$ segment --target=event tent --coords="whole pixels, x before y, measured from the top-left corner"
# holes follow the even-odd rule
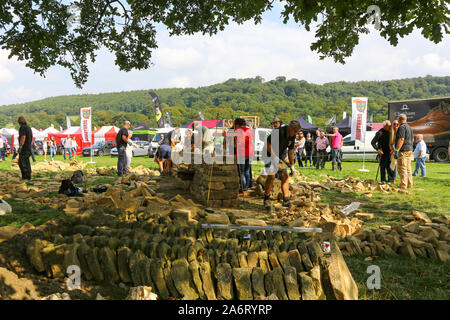
[[[217,128],[215,127],[222,128],[223,126],[223,120],[195,120],[182,126],[182,128],[191,128],[192,130],[192,126],[194,122],[200,122],[201,124],[202,125],[208,128]]]
[[[33,135],[36,140],[42,140],[47,137],[51,133],[58,133],[59,131],[53,127],[53,125],[43,130],[41,130],[35,133],[34,131],[33,134]]]
[[[71,127],[66,129],[62,131],[55,133],[49,133],[48,138],[55,137],[56,143],[61,145],[61,139],[65,139],[68,136],[72,137],[70,138],[75,138],[76,141],[78,146],[77,151],[77,155],[81,155],[81,152],[83,148],[88,147],[92,144],[90,143],[84,143],[82,140],[81,130],[79,126],[73,126]]]
[[[296,120],[300,122],[302,129],[303,132],[309,132],[313,133],[319,128],[311,124],[301,117],[301,116],[296,119]]]
[[[0,130],[0,133],[7,138],[8,144],[11,146],[17,146],[18,148],[19,142],[18,140],[19,136],[19,131],[13,128],[4,128]]]
[[[100,142],[111,141],[115,141],[117,133],[119,132],[119,128],[114,126],[103,126],[99,128],[95,130],[94,129],[93,135],[94,139],[94,143]]]
[[[133,140],[150,141],[151,141],[156,133],[157,129],[151,128],[147,123],[143,122],[136,127],[131,129],[133,133]]]

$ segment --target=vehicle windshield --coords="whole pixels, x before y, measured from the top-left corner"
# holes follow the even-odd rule
[[[102,147],[106,144],[103,142],[98,142],[94,144],[93,147],[96,148],[96,147],[98,148],[101,147]]]
[[[156,142],[156,143],[160,141],[164,138],[165,134],[163,133],[159,133],[161,134],[156,134],[153,139],[152,142]]]

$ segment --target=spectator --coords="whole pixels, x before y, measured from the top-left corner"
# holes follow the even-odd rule
[[[316,169],[319,169],[320,166],[323,170],[324,169],[327,155],[327,151],[326,150],[329,144],[328,138],[325,137],[325,133],[321,130],[320,133],[316,140],[315,146],[317,151],[317,156]]]
[[[271,210],[270,197],[276,172],[277,174],[278,172],[281,180],[281,187],[283,195],[283,206],[289,207],[290,205],[289,177],[284,159],[288,157],[290,166],[291,176],[295,173],[294,151],[295,137],[297,133],[301,130],[301,125],[297,120],[293,120],[287,125],[274,129],[271,134],[267,139],[264,152],[267,157],[265,160],[265,168],[267,175],[265,186],[264,201],[264,207]]]
[[[48,139],[46,136],[43,140],[42,144],[43,148],[44,156],[44,162],[47,162],[46,156],[47,156],[48,140]]]
[[[54,157],[56,154],[56,142],[54,137],[51,137],[49,141],[48,142],[48,146],[51,160],[52,162]]]
[[[413,176],[417,176],[418,172],[419,174],[419,168],[421,171],[421,177],[426,177],[426,166],[425,166],[427,150],[426,144],[423,140],[423,135],[418,133],[417,138],[417,143],[416,147],[414,151],[414,157],[416,160],[415,170],[412,175]]]
[[[325,134],[325,136],[333,137],[332,138],[331,148],[332,162],[332,170],[335,171],[336,169],[336,162],[338,170],[342,171],[342,154],[341,149],[343,145],[343,137],[339,132],[339,128],[334,126],[333,130],[333,134]]]
[[[400,114],[398,118],[399,126],[396,135],[394,156],[398,161],[398,171],[401,181],[400,188],[405,189],[413,187],[413,183],[411,166],[411,162],[413,154],[413,131],[407,123],[407,116],[404,114]]]
[[[395,146],[395,141],[396,135],[399,125],[398,120],[394,120],[392,123],[390,131],[389,143],[391,156],[390,161],[390,168],[393,173],[393,179],[392,183],[396,185],[397,167],[397,158],[396,160],[394,156]]]
[[[127,167],[127,163],[126,150],[127,145],[131,144],[131,141],[128,140],[128,134],[129,136],[128,130],[130,127],[130,123],[129,121],[125,121],[123,127],[121,128],[116,136],[116,145],[118,152],[118,157],[117,170],[118,176],[121,176],[128,173]]]
[[[297,135],[295,143],[295,154],[299,164],[300,169],[301,168],[303,168],[302,158],[303,158],[305,150],[305,142],[306,140],[304,136],[303,132],[300,131]],[[306,162],[305,160],[305,164],[306,166]]]
[[[313,138],[313,166],[316,166],[318,158],[318,153],[316,145],[316,141],[319,136],[320,138],[320,131],[322,130],[317,129]]]
[[[38,147],[35,141],[35,138],[33,138],[31,148],[31,155],[33,162],[36,162],[35,157],[35,153]]]
[[[241,118],[237,118],[234,122],[234,126],[236,134],[236,157],[240,175],[241,181],[242,194],[245,198],[248,194],[248,188],[250,187],[252,175],[251,174],[251,165],[254,155],[253,149],[254,139],[254,135],[253,130],[247,127],[245,120]]]
[[[71,142],[71,150],[72,156],[75,160],[75,158],[77,151],[78,146],[75,138],[73,138]]]
[[[4,142],[2,134],[0,134],[0,161],[3,161],[4,160],[3,153],[4,146]]]
[[[70,135],[65,138],[67,139],[64,139],[64,144],[63,142],[64,148],[64,160],[66,160],[66,151],[69,155],[69,160],[70,160],[72,156],[71,152],[72,146],[72,140],[70,136]]]
[[[381,178],[381,182],[393,182],[395,178],[394,172],[390,167],[391,158],[390,151],[390,143],[389,145],[390,136],[391,124],[389,120],[385,120],[383,123],[383,127],[377,132],[371,142],[373,148],[378,151],[379,157],[379,161]],[[386,173],[387,171],[388,180],[386,180]]]
[[[17,119],[20,126],[19,133],[19,151],[18,149],[19,157],[19,166],[22,176],[22,180],[31,180],[31,166],[29,158],[31,156],[31,152],[33,137],[31,128],[28,126],[24,117],[22,115]]]
[[[275,116],[272,121],[271,123],[273,128],[274,129],[278,128],[282,125],[282,121],[276,116]]]
[[[127,171],[129,171],[131,167],[131,160],[133,156],[133,150],[132,152],[133,147],[136,148],[138,148],[138,146],[132,142],[131,137],[132,139],[133,134],[131,130],[130,130],[128,135],[128,139],[131,143],[131,146],[129,143],[126,147],[126,154],[127,160],[126,165]]]
[[[309,159],[310,165],[311,168],[313,165],[313,140],[311,137],[311,133],[308,132],[306,136],[305,145],[306,156],[305,161],[305,167],[307,167],[307,163]]]

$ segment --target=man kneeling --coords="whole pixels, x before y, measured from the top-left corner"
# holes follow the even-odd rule
[[[273,129],[271,134],[267,139],[265,147],[267,157],[264,159],[265,165],[265,173],[267,176],[265,187],[264,202],[265,209],[271,209],[270,196],[277,171],[281,181],[281,187],[283,195],[283,206],[289,207],[290,203],[289,182],[289,177],[287,173],[287,159],[289,160],[290,172],[291,177],[295,172],[294,163],[294,147],[296,134],[302,129],[298,120],[292,120],[289,124]]]

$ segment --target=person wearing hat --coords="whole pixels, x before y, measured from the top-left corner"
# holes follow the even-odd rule
[[[123,127],[121,128],[116,136],[116,147],[118,151],[118,155],[117,172],[120,177],[124,174],[128,173],[127,164],[127,160],[126,149],[127,145],[131,145],[132,144],[131,140],[128,139],[129,135],[128,129],[130,128],[130,123],[129,121],[125,121]]]
[[[272,124],[273,129],[279,128],[281,126],[282,122],[276,115],[272,120],[271,124]]]

